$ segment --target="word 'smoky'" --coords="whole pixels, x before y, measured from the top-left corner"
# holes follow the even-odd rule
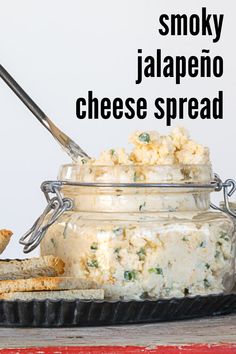
[[[165,36],[169,34],[172,35],[189,35],[196,36],[200,34],[204,36],[214,36],[213,41],[214,43],[219,41],[221,33],[223,22],[224,14],[208,14],[206,8],[204,7],[202,8],[201,17],[197,14],[193,14],[189,16],[186,14],[170,14],[172,15],[163,14],[159,17],[159,21],[161,26],[158,31],[159,31],[160,35]]]

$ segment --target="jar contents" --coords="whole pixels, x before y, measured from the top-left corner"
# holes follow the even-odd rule
[[[61,222],[51,228],[47,241],[42,243],[42,254],[56,254],[66,261],[65,275],[83,277],[95,281],[105,289],[106,296],[111,298],[138,299],[146,296],[158,298],[177,297],[188,295],[202,295],[221,292],[226,289],[230,290],[234,276],[234,249],[233,245],[235,241],[232,237],[232,225],[230,219],[217,213],[212,213],[208,215],[183,215],[178,220],[164,215],[161,220],[155,220],[155,217],[144,217],[140,216],[136,219],[134,215],[119,221],[108,217],[106,221],[101,215],[94,216],[86,214],[80,218],[67,214]],[[120,216],[113,215],[114,219]]]
[[[208,182],[211,178],[211,167],[209,155],[209,149],[191,140],[187,131],[183,128],[175,128],[170,135],[161,135],[157,132],[153,131],[145,132],[137,132],[130,136],[130,141],[134,146],[131,152],[127,152],[124,148],[112,149],[107,150],[101,153],[97,160],[94,158],[87,160],[83,158],[78,160],[78,165],[83,165],[83,169],[79,169],[77,164],[67,165],[62,166],[60,173],[60,177],[64,180],[69,180],[89,182],[109,182],[132,183],[151,183],[189,181]]]
[[[95,281],[104,289],[106,298],[118,299],[165,298],[211,294],[230,291],[234,284],[235,254],[235,241],[234,224],[231,218],[223,212],[210,211],[210,193],[214,190],[210,183],[213,179],[208,149],[192,141],[184,129],[178,127],[170,135],[162,136],[155,132],[137,132],[131,136],[131,142],[135,145],[130,154],[123,149],[111,149],[102,153],[98,159],[86,160],[81,159],[79,164],[63,165],[58,178],[71,183],[62,187],[62,195],[73,200],[73,209],[64,213],[48,230],[41,244],[42,255],[52,254],[62,258],[66,265],[65,274]],[[128,183],[133,185],[109,186],[96,186],[95,183]],[[151,183],[178,184],[178,187],[152,186]],[[73,184],[73,182],[90,182],[90,186]]]
[[[210,164],[209,155],[209,149],[195,142],[189,138],[189,135],[186,129],[178,127],[174,129],[169,135],[161,135],[155,131],[148,131],[146,132],[138,131],[130,136],[130,141],[134,146],[129,154],[124,148],[114,149],[110,149],[101,153],[98,159],[92,159],[88,160],[80,159],[81,163],[88,163],[92,165],[128,165],[132,164],[151,165],[165,165],[198,164]]]

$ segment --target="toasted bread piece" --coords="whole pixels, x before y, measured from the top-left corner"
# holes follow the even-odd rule
[[[69,290],[74,289],[72,290],[78,289],[82,290],[87,289],[95,289],[99,288],[95,282],[88,280],[79,278],[71,277],[41,277],[37,278],[22,279],[12,280],[0,280],[0,293],[19,292],[35,291],[54,290]]]
[[[26,279],[31,278],[47,276],[52,277],[63,274],[64,272],[64,268],[65,264],[60,258],[49,255],[50,256],[43,256],[41,257],[22,260],[0,260],[0,280]]]
[[[21,292],[16,292],[10,293],[0,294],[0,300],[8,300],[12,301],[17,300],[30,300],[34,299],[38,300],[53,299],[51,300],[61,299],[74,300],[78,299],[97,300],[103,300],[104,298],[104,290],[102,289],[86,289],[82,290],[78,290],[46,291]]]
[[[0,254],[4,251],[8,244],[13,233],[12,232],[12,231],[4,229],[3,229],[1,230],[0,231]]]

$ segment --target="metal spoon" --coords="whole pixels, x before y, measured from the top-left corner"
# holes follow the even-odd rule
[[[70,138],[57,127],[26,93],[13,78],[4,68],[1,64],[0,66],[0,76],[5,82],[36,117],[44,127],[48,130],[67,153],[75,162],[78,160],[78,157],[89,159],[90,157]]]

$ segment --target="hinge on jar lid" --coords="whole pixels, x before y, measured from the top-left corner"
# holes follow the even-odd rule
[[[223,188],[224,203],[224,207],[222,208],[217,206],[212,203],[210,204],[211,208],[217,210],[222,211],[227,213],[231,216],[236,218],[236,213],[230,208],[229,201],[229,197],[231,197],[236,190],[236,181],[233,179],[227,179],[224,183],[216,173],[215,175],[215,181],[217,182],[216,185],[215,191],[221,191]]]
[[[26,232],[20,239],[19,243],[25,246],[23,249],[24,253],[28,253],[35,249],[39,245],[45,234],[47,230],[64,212],[72,208],[72,200],[68,198],[63,198],[60,192],[61,185],[59,181],[49,181],[42,184],[41,188],[48,202],[48,204],[45,209],[41,215],[36,221],[29,231]],[[46,216],[52,211],[51,215],[48,218],[46,222],[45,221]],[[50,194],[55,194],[56,196],[51,199]]]

